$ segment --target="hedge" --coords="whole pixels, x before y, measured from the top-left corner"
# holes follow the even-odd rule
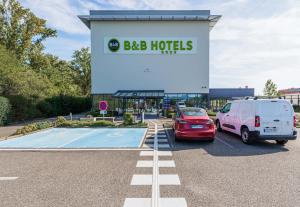
[[[11,106],[9,100],[7,98],[3,97],[0,96],[0,126],[5,125],[7,124],[9,120],[9,116],[11,111]]]
[[[72,121],[68,120],[64,122],[63,122],[56,126],[58,127],[75,128],[95,127],[114,127],[115,125],[115,124],[109,121],[102,120],[98,121],[82,121],[74,120]]]
[[[134,124],[134,119],[132,114],[130,113],[124,113],[123,118],[123,124],[126,125],[130,125]]]
[[[60,95],[62,96],[57,96],[45,99],[37,104],[37,109],[43,114],[47,116],[53,116],[66,115],[72,112],[73,113],[79,113],[84,112],[90,110],[92,105],[92,101],[90,97],[78,97],[68,96]]]

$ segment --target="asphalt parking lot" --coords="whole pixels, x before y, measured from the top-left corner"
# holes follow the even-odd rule
[[[218,133],[214,143],[200,142],[175,142],[170,132],[169,142],[172,147],[172,158],[176,164],[176,168],[159,168],[160,174],[178,174],[181,184],[180,186],[168,185],[160,187],[160,193],[162,197],[185,197],[188,207],[213,206],[298,206],[300,202],[300,140],[291,141],[285,146],[276,145],[275,142],[259,142],[252,145],[245,145],[236,136],[226,133]],[[152,168],[135,168],[138,160],[151,160],[152,157],[139,157],[140,151],[117,151],[72,151],[50,152],[44,151],[40,152],[28,151],[0,151],[0,177],[19,177],[14,180],[0,180],[0,206],[15,207],[34,206],[103,206],[108,207],[123,206],[125,198],[146,198],[151,197],[151,186],[131,186],[130,184],[133,174],[146,174],[152,172]],[[168,158],[159,157],[160,161]]]

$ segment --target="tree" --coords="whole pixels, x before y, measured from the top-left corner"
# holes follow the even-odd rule
[[[0,43],[5,46],[9,50],[14,51],[17,57],[20,61],[24,63],[28,63],[31,55],[40,53],[44,48],[42,42],[47,38],[56,36],[56,31],[47,27],[46,26],[46,20],[37,17],[28,9],[23,8],[20,3],[15,0],[0,0]]]
[[[263,91],[265,96],[278,96],[277,84],[276,86],[275,82],[274,84],[270,78],[269,81],[268,79],[265,85],[264,91]]]
[[[75,77],[77,84],[81,87],[83,94],[84,95],[88,95],[90,94],[91,86],[91,65],[90,63],[91,59],[91,55],[88,47],[86,48],[81,48],[80,50],[76,50],[73,54],[71,64],[73,68],[73,69],[76,73],[76,77]]]

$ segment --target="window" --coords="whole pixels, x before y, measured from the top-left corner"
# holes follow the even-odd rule
[[[224,113],[228,113],[229,112],[231,107],[231,103],[226,104],[222,109],[221,112]]]
[[[183,110],[183,112],[182,113],[186,116],[206,116],[207,115],[205,111],[203,110]]]

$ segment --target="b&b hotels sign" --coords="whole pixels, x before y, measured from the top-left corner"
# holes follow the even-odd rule
[[[132,37],[128,38],[122,37],[104,37],[104,53],[107,54],[195,54],[197,51],[197,38],[190,38],[186,37],[182,38],[169,37],[141,38],[137,37],[137,38]]]

